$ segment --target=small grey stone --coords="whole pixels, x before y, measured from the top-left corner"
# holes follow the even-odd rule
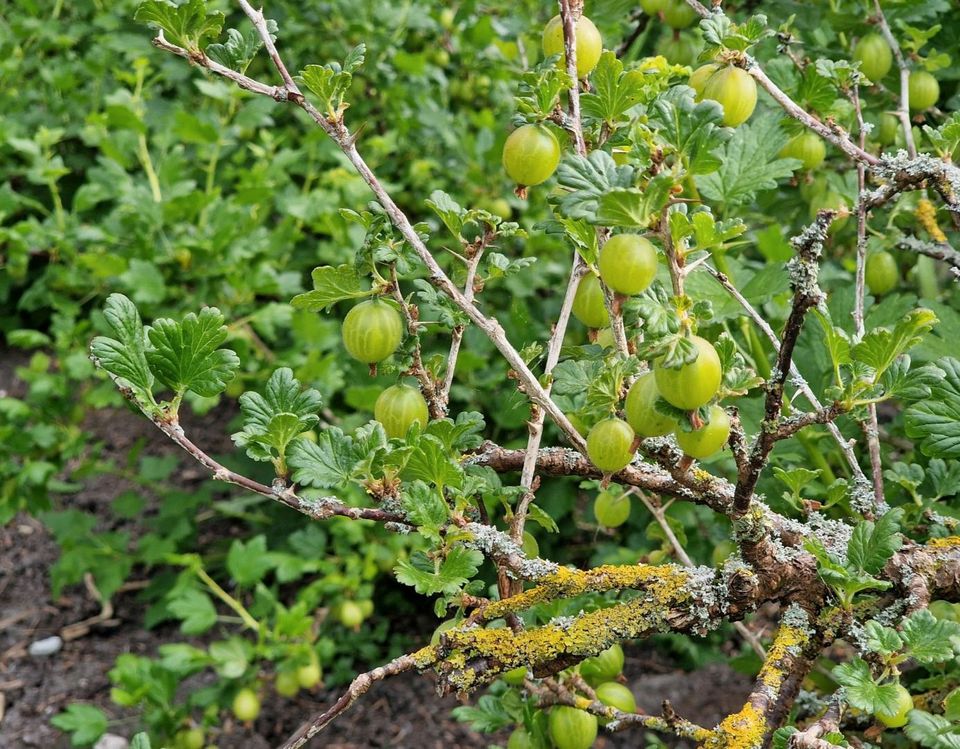
[[[105,734],[98,740],[93,749],[129,749],[129,743],[127,739],[121,736],[108,733]]]
[[[31,656],[48,656],[57,653],[63,647],[63,640],[58,636],[53,636],[35,641],[28,646],[28,651]]]

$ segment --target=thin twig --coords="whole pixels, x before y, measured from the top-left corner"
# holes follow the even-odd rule
[[[739,475],[734,498],[734,515],[744,515],[749,508],[756,484],[776,441],[774,431],[780,417],[783,403],[784,387],[793,362],[793,353],[800,334],[807,311],[824,299],[824,294],[818,285],[819,263],[827,231],[836,215],[834,211],[820,211],[815,221],[792,241],[797,254],[791,262],[791,282],[794,288],[793,303],[779,343],[776,364],[765,386],[766,392],[764,422],[754,444],[747,470]]]
[[[865,333],[864,312],[866,252],[866,225],[868,209],[864,197],[866,186],[866,171],[863,163],[857,162],[858,193],[857,204],[857,265],[856,269],[854,318],[857,341],[862,339]],[[884,489],[876,404],[870,403],[867,410],[867,418],[860,424],[866,438],[871,465],[871,473],[875,506],[879,508],[884,505]],[[858,126],[859,147],[865,147],[866,135],[859,92],[859,85],[856,81],[851,92]]]
[[[899,105],[897,113],[901,123],[909,156],[914,159],[917,154],[916,147],[914,142],[909,112],[909,84],[910,70],[896,39],[893,35],[881,7],[879,0],[874,0],[874,7],[876,14],[876,20],[882,34],[895,57],[899,71],[900,81]]]
[[[415,306],[406,302],[401,291],[395,265],[390,264],[391,292],[400,309],[408,331],[411,335],[416,336],[416,341],[412,355],[412,364],[408,374],[413,375],[418,381],[423,395],[428,405],[429,414],[431,419],[443,418],[446,414],[446,405],[437,392],[437,384],[431,375],[423,365],[420,342],[417,333],[419,324],[414,314],[416,310]]]
[[[879,163],[878,158],[856,145],[838,125],[829,126],[804,110],[770,79],[753,58],[743,55],[743,62],[745,69],[757,82],[787,113],[836,146],[855,161],[861,161],[870,165]],[[708,9],[696,0],[687,0],[687,4],[691,7],[702,17],[710,17],[715,12]]]
[[[144,415],[170,439],[188,454],[211,472],[213,479],[236,485],[251,492],[273,499],[313,519],[322,520],[335,516],[409,525],[403,516],[375,508],[360,508],[348,506],[334,497],[308,498],[299,497],[292,487],[279,480],[272,486],[268,486],[228,469],[205,452],[187,437],[181,425],[176,421],[167,420],[160,415],[151,413],[141,408],[133,391],[111,374],[111,378],[122,395],[141,410]]]
[[[774,349],[775,353],[779,355],[780,345],[780,339],[766,321],[723,273],[706,264],[706,269],[744,309],[747,314],[770,341]],[[826,426],[844,455],[851,471],[859,483],[867,483],[867,479],[859,465],[855,454],[850,444],[833,422],[828,422]],[[790,367],[790,376],[791,380],[804,396],[813,408],[820,410],[824,409],[822,404],[795,364],[791,360]]]
[[[449,297],[491,341],[512,368],[527,397],[543,409],[567,436],[573,446],[581,451],[585,451],[585,441],[550,397],[513,345],[508,341],[504,329],[497,319],[484,315],[474,303],[467,299],[439,265],[405,214],[397,205],[357,150],[355,135],[351,135],[341,120],[332,121],[306,99],[288,73],[267,30],[262,12],[254,10],[246,0],[238,0],[241,7],[254,24],[285,83],[285,92],[261,86],[247,89],[260,93],[265,93],[280,101],[290,101],[303,109],[334,141],[368,186],[394,225],[415,252],[427,270],[430,282]],[[167,49],[195,62],[215,72],[219,72],[205,56],[201,59],[180,48],[170,49],[173,45],[168,45]],[[227,76],[236,81],[239,74]]]
[[[582,128],[576,60],[576,25],[582,11],[582,4],[572,0],[558,0],[563,31],[566,67],[571,83],[568,93],[569,114],[568,127],[572,132],[577,150],[580,155],[587,154]],[[525,490],[519,501],[511,523],[510,534],[518,544],[522,539],[526,515],[534,496],[534,481],[538,453],[542,439],[545,416],[543,410],[534,404],[528,426],[528,438],[520,485]],[[549,340],[544,372],[549,381],[543,388],[548,395],[553,387],[549,378],[557,364],[570,317],[574,298],[585,269],[580,253],[575,249],[570,273],[560,312]]]
[[[465,330],[464,325],[456,325],[451,334],[451,341],[446,366],[445,375],[440,396],[444,405],[448,404],[460,348]],[[475,295],[475,286],[477,270],[483,254],[483,248],[481,247],[466,259],[466,277],[464,285],[464,298],[472,303]]]
[[[521,485],[525,490],[518,503],[511,525],[511,535],[518,543],[522,540],[525,518],[534,495],[532,489],[543,432],[544,416],[543,410],[536,407],[528,424],[528,438],[521,475]],[[583,275],[587,268],[579,254],[575,251],[571,271],[559,314],[549,341],[544,370],[545,375],[549,378],[558,363],[576,292]],[[545,385],[548,394],[552,388],[552,380]]]

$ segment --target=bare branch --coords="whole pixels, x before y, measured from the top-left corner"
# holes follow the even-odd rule
[[[776,365],[765,387],[767,391],[764,422],[754,445],[747,471],[740,476],[736,487],[733,510],[735,515],[744,515],[749,508],[754,489],[771,450],[776,442],[774,430],[779,420],[783,402],[784,386],[792,365],[793,351],[799,337],[807,311],[823,299],[824,295],[818,284],[819,262],[828,228],[836,216],[835,211],[820,211],[815,221],[793,240],[796,256],[790,262],[791,283],[794,290],[793,304],[780,342]]]
[[[236,485],[246,490],[275,500],[313,519],[323,520],[336,516],[408,525],[404,517],[381,509],[352,507],[333,497],[313,498],[309,499],[298,496],[294,490],[279,479],[271,487],[230,470],[211,457],[189,439],[177,421],[165,419],[159,415],[150,413],[142,409],[133,392],[122,384],[114,375],[109,374],[121,394],[140,409],[143,414],[172,441],[211,472],[213,479]]]
[[[464,326],[458,324],[452,332],[450,348],[447,360],[444,380],[440,395],[441,399],[445,406],[448,404],[460,348],[464,332]],[[464,298],[472,304],[475,294],[476,273],[483,253],[482,247],[476,250],[472,255],[467,258],[466,275],[464,286]]]
[[[443,418],[446,414],[446,404],[437,391],[437,384],[423,365],[420,343],[418,336],[412,356],[412,365],[408,373],[416,377],[420,385],[420,389],[428,405],[429,414],[431,419]],[[391,286],[391,292],[400,309],[408,331],[412,335],[416,335],[419,325],[414,315],[416,307],[405,300],[400,288],[395,265],[391,264],[390,268]]]
[[[899,106],[897,112],[903,130],[908,153],[912,159],[917,155],[916,147],[914,142],[909,112],[909,82],[910,70],[896,39],[893,35],[881,7],[879,0],[874,0],[875,17],[881,33],[894,55],[899,70],[900,82]]]
[[[677,556],[685,567],[693,569],[695,565],[683,547],[666,518],[665,509],[662,505],[656,505],[644,494],[635,490],[631,492],[638,497],[657,522]],[[735,622],[733,626],[761,659],[766,659],[766,651],[757,638],[743,622]]]
[[[960,277],[960,253],[947,243],[941,242],[926,242],[911,236],[906,236],[898,241],[898,247],[942,261],[948,264],[955,277]]]
[[[537,465],[537,459],[542,438],[544,422],[544,411],[534,406],[528,426],[528,440],[521,475],[521,486],[526,490],[520,499],[511,524],[511,535],[518,542],[522,539],[526,515],[534,496],[533,483]],[[548,379],[559,362],[560,354],[571,314],[574,299],[580,282],[587,268],[578,252],[574,251],[573,263],[559,314],[549,341],[544,372]],[[552,379],[544,386],[548,394],[552,388]]]

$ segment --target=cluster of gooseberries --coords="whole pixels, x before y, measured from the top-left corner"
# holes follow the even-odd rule
[[[355,359],[361,362],[374,365],[390,357],[400,346],[404,333],[404,323],[400,314],[392,304],[379,298],[358,303],[345,316],[342,327],[342,339],[347,352]],[[375,417],[383,426],[388,438],[403,438],[414,423],[425,426],[429,419],[428,406],[419,389],[400,383],[384,389],[377,399],[374,408]]]
[[[625,420],[613,415],[593,425],[587,436],[587,452],[592,464],[605,473],[617,473],[632,461],[639,439],[664,436],[672,432],[684,453],[693,458],[704,459],[718,452],[726,443],[730,429],[730,420],[726,411],[716,403],[708,408],[706,422],[690,432],[683,430],[677,420],[656,408],[657,401],[661,398],[673,407],[687,411],[694,411],[710,403],[718,392],[722,374],[720,359],[712,344],[698,336],[690,336],[696,352],[696,359],[677,368],[666,367],[660,360],[654,362],[652,370],[641,374],[629,388],[624,407]]]
[[[709,409],[707,422],[694,431],[683,431],[674,418],[656,409],[656,402],[660,397],[676,408],[691,412],[708,404],[719,390],[722,375],[720,359],[712,345],[700,336],[690,336],[696,355],[694,360],[678,368],[667,367],[660,361],[654,362],[652,371],[640,375],[628,391],[624,409],[626,420],[611,416],[595,424],[586,437],[588,456],[595,466],[605,473],[615,473],[630,463],[637,447],[636,438],[660,437],[674,432],[681,447],[688,456],[705,459],[723,447],[729,433],[729,416],[716,404]],[[650,241],[636,234],[619,234],[610,238],[601,248],[598,260],[599,276],[589,273],[582,278],[575,294],[572,310],[575,317],[590,328],[599,328],[598,343],[612,336],[606,327],[610,322],[600,281],[619,294],[638,294],[648,288],[656,275],[658,262],[656,249]],[[609,528],[617,525],[604,522]]]
[[[600,703],[626,713],[635,713],[637,709],[635,697],[629,688],[615,680],[623,670],[624,656],[621,646],[616,644],[596,655],[583,661],[579,666],[579,674],[593,689]],[[597,738],[598,727],[608,722],[586,711],[566,705],[558,705],[550,708],[547,718],[547,728],[550,739],[555,749],[589,749]],[[534,740],[524,728],[518,728],[511,734],[506,749],[527,749],[536,746]],[[504,674],[504,681],[512,685],[521,685],[526,675],[526,669],[522,667]]]
[[[311,657],[308,663],[292,669],[283,670],[276,674],[274,685],[276,692],[283,697],[293,697],[302,689],[311,689],[320,683],[322,676],[322,670],[316,655],[311,653]]]

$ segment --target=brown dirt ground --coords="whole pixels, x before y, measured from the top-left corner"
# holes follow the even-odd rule
[[[67,642],[59,653],[46,657],[30,657],[25,648],[35,640],[63,632],[63,628],[99,614],[100,604],[80,585],[52,601],[47,570],[59,554],[55,543],[39,521],[22,515],[0,531],[0,746],[4,749],[58,749],[69,746],[67,738],[49,725],[49,720],[74,700],[98,705],[114,719],[110,731],[129,736],[136,730],[136,715],[111,704],[107,674],[117,656],[126,652],[150,655],[164,642],[189,640],[172,627],[144,630],[134,591],[116,595],[112,619]],[[429,675],[405,674],[380,684],[315,741],[315,745],[335,749],[381,747],[429,749],[479,749],[507,738],[503,735],[479,736],[450,718],[449,710],[458,703],[455,698],[437,698]],[[666,658],[654,652],[628,649],[627,673],[640,708],[657,714],[663,699],[669,699],[681,715],[704,725],[713,725],[724,715],[740,708],[750,683],[724,664],[714,664],[690,674],[674,669]],[[338,689],[281,700],[275,696],[266,697],[261,716],[251,728],[228,724],[218,742],[221,748],[263,749],[278,745],[306,716],[338,697]],[[124,411],[102,411],[93,415],[86,427],[103,443],[106,455],[121,458],[136,440],[147,436],[146,452],[157,455],[177,452],[144,419]],[[123,481],[109,476],[96,476],[81,493],[71,496],[71,505],[95,512],[126,488]],[[201,444],[225,451],[229,446],[226,425],[232,412],[224,407],[198,421],[193,431]],[[0,388],[15,396],[20,389],[12,374],[14,356],[0,350]],[[635,731],[598,738],[597,749],[636,746],[642,739]],[[204,478],[202,473],[184,459],[178,480],[187,486]]]

